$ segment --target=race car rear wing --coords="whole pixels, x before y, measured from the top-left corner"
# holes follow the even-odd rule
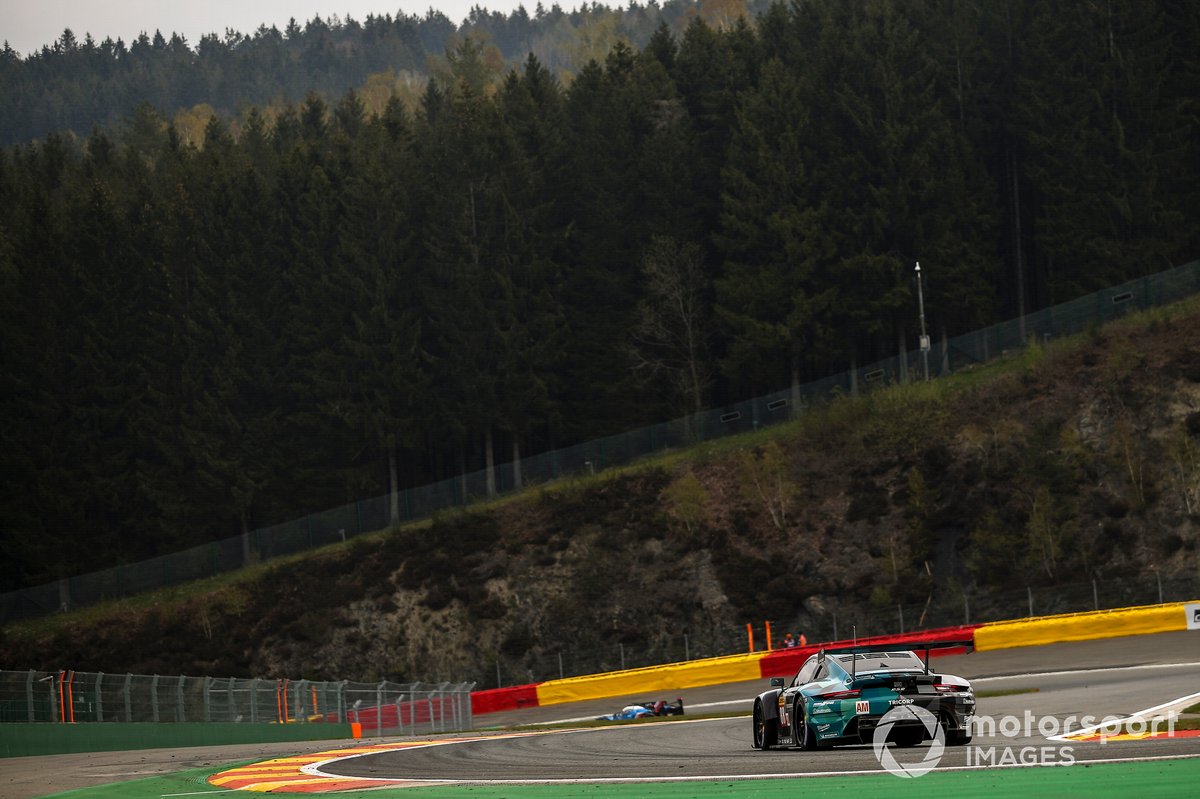
[[[929,654],[931,650],[942,649],[963,648],[967,653],[974,652],[974,640],[960,640],[958,641],[945,641],[860,645],[856,645],[831,649],[821,649],[817,658],[821,660],[830,655],[880,653],[893,652],[911,652],[924,651],[923,661],[925,674],[929,674]],[[852,677],[856,676],[857,657],[852,662]]]

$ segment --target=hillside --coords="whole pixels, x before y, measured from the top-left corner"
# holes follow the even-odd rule
[[[1200,203],[1200,116],[1194,114],[1200,5],[1076,4],[1070,13],[1029,0],[947,11],[940,3],[775,3],[752,24],[650,26],[643,49],[598,32],[580,71],[568,82],[538,57],[510,72],[484,39],[459,40],[413,92],[306,92],[302,101],[242,106],[236,118],[212,114],[188,48],[145,43],[147,60],[178,58],[180,72],[141,69],[143,44],[116,63],[158,86],[199,91],[185,126],[161,109],[175,105],[134,86],[122,101],[85,82],[52,106],[74,110],[76,96],[95,97],[118,114],[148,98],[120,125],[0,149],[0,594],[40,586],[270,528],[305,516],[491,469],[497,492],[526,460],[887,360],[914,343],[920,307],[930,336],[940,342],[1197,259],[1200,226],[1186,223]],[[249,63],[204,73],[211,79],[253,76],[276,99],[267,67],[295,60],[357,65],[377,75],[412,22],[391,17],[364,27],[262,35],[226,54]],[[58,54],[0,67],[0,84],[41,99],[38,83],[7,76],[6,68],[103,77],[67,39]],[[863,511],[878,501],[872,490],[855,494]],[[23,118],[19,100],[0,101],[14,120]]]
[[[1045,587],[1097,579],[1107,597],[1121,584],[1196,580],[1200,558],[1200,304],[1194,301],[1119,323],[943,380],[839,399],[786,425],[590,479],[534,488],[511,500],[332,548],[316,556],[262,569],[179,601],[135,602],[10,628],[0,637],[0,668],[356,679],[472,679],[487,685],[528,680],[567,674],[684,655],[708,654],[732,645],[749,621],[769,620],[819,636],[856,626],[859,635],[895,628],[897,604],[903,604],[910,626],[960,622],[964,592],[977,616],[1011,614],[997,599],[1012,589],[1053,596]]]

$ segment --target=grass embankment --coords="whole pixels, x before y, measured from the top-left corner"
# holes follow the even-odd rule
[[[952,411],[955,398],[1014,376],[1025,377],[1041,365],[1090,346],[1094,331],[1027,348],[927,383],[885,386],[857,396],[837,396],[800,414],[797,419],[747,433],[705,441],[683,449],[666,451],[593,475],[570,475],[556,481],[530,485],[523,492],[440,513],[439,517],[451,517],[464,512],[476,513],[515,503],[535,504],[546,498],[585,493],[627,476],[652,470],[677,471],[708,464],[730,462],[740,454],[779,440],[801,440],[810,449],[843,449],[846,441],[837,437],[847,430],[855,442],[862,438],[865,457],[890,452],[913,452],[931,429],[942,429]],[[226,599],[214,598],[219,611],[229,605],[236,616],[242,585],[253,583],[270,570],[343,552],[361,542],[385,540],[394,530],[384,530],[302,553],[297,553],[198,581],[48,617],[20,621],[7,626],[4,634],[14,641],[52,636],[68,625],[102,626],[151,608],[168,609],[202,598],[227,593]],[[1140,313],[1104,327],[1106,332],[1150,330],[1199,311],[1200,297],[1174,305]],[[708,539],[722,541],[752,534],[753,516],[724,506],[723,527]],[[850,498],[873,501],[867,515],[897,515],[889,500],[902,495],[872,477],[870,491]],[[828,480],[805,488],[806,505],[816,505]],[[430,528],[430,519],[403,524],[398,530],[407,531]],[[810,519],[799,524],[810,537],[821,534],[820,526]],[[1000,430],[989,440],[985,455],[996,459]],[[851,510],[844,512],[846,519],[824,520],[823,526],[853,522]],[[738,550],[733,545],[715,556],[723,563]],[[563,540],[578,540],[578,529],[564,527]],[[739,576],[733,569],[729,582],[736,590]],[[1016,460],[1003,466],[1011,471],[1022,465]],[[652,515],[653,507],[639,509],[641,517]],[[895,552],[889,551],[893,558],[887,563],[895,574]],[[726,584],[726,593],[737,600],[730,589]],[[888,552],[871,557],[887,558]],[[838,484],[829,490],[843,491]]]

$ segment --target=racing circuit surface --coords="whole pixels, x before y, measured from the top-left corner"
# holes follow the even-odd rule
[[[977,734],[970,747],[947,747],[937,768],[978,767],[981,749],[996,747],[983,765],[1020,762],[1021,751],[1043,763],[1200,755],[1200,737],[1096,742],[1047,740],[1046,733],[1079,731],[1083,717],[1128,716],[1173,702],[1182,707],[1200,702],[1200,632],[1179,632],[936,658],[932,668],[970,678],[977,692],[984,692],[976,713],[1000,720],[1004,715],[1018,718],[1022,728],[1015,735]],[[751,749],[750,719],[746,717],[680,721],[577,730],[554,730],[541,735],[480,740],[368,754],[323,764],[319,773],[372,779],[536,782],[784,776],[880,771],[880,762],[869,744],[812,752],[785,749],[762,752]],[[531,709],[479,717],[476,722],[532,723],[589,718],[620,707],[624,701],[675,698],[676,692],[666,696],[639,696]],[[767,687],[767,680],[679,691],[691,713],[750,709],[753,696]],[[920,762],[929,744],[896,755],[902,763]],[[1032,689],[1038,691],[987,698],[986,691]],[[1006,763],[1004,749],[1014,750]]]
[[[683,698],[689,715],[679,721],[630,724],[583,730],[554,730],[518,737],[476,732],[464,741],[441,735],[439,745],[377,751],[350,758],[330,759],[316,766],[320,773],[408,782],[425,780],[477,783],[628,780],[701,780],[724,776],[759,777],[882,772],[871,746],[844,747],[812,753],[788,749],[763,752],[752,750],[749,713],[754,695],[768,687],[767,679],[748,682],[486,714],[475,718],[476,730],[596,718],[631,701]],[[1200,692],[1200,631],[1107,639],[934,658],[933,669],[970,678],[980,694],[978,714],[992,717],[1033,715],[1035,728],[1014,738],[977,735],[969,748],[946,748],[937,771],[964,767],[980,748],[1050,748],[1056,757],[1067,748],[1076,762],[1200,756],[1200,737],[1106,742],[1049,741],[1037,731],[1037,719],[1135,714]],[[0,759],[0,797],[19,799],[204,766],[332,750],[381,741],[379,740],[207,747]],[[931,749],[928,744],[895,752],[903,764],[921,760]],[[746,713],[741,717],[699,720],[690,715],[730,711]],[[988,698],[986,692],[1038,688],[1038,692]],[[392,738],[391,742],[417,742],[411,738]],[[1199,695],[1184,704],[1200,702]]]

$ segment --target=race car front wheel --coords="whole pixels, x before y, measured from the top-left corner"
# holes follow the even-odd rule
[[[766,719],[761,701],[755,700],[753,715],[753,747],[757,749],[766,750],[771,748],[777,743],[778,723],[777,719]]]

